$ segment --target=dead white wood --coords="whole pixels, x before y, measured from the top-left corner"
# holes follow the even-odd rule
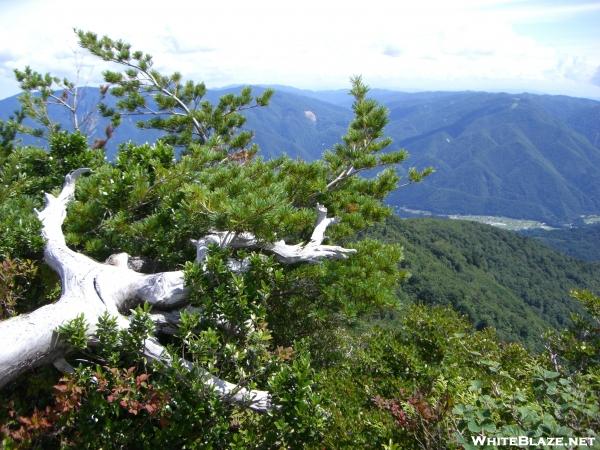
[[[221,247],[228,247],[236,249],[255,249],[273,253],[282,264],[308,263],[317,263],[324,259],[344,259],[357,250],[331,245],[323,245],[322,243],[325,238],[325,230],[332,224],[337,223],[340,219],[327,217],[327,210],[323,205],[317,204],[317,220],[310,241],[306,243],[294,244],[287,244],[282,240],[271,243],[259,241],[254,234],[246,232],[238,233],[227,231],[215,231],[201,239],[191,241],[197,246],[197,261],[204,261],[210,244],[215,244]]]
[[[179,362],[190,371],[195,370],[199,371],[205,385],[213,389],[224,400],[247,405],[249,408],[259,412],[263,412],[267,411],[273,407],[270,394],[266,391],[256,390],[250,390],[238,385],[228,382],[210,374],[209,372],[199,367],[195,367],[191,362],[180,358]],[[164,347],[157,342],[156,339],[146,339],[144,349],[144,355],[151,361],[156,361],[168,365],[173,365],[172,357],[165,351]]]
[[[353,166],[349,166],[349,167],[343,170],[340,173],[336,178],[329,183],[328,183],[326,187],[329,191],[331,189],[339,183],[347,178],[351,177],[356,172]]]
[[[82,167],[65,176],[65,184],[58,196],[45,193],[46,205],[37,215],[42,224],[42,235],[45,240],[44,258],[50,267],[57,272],[61,280],[62,294],[57,302],[19,316],[0,322],[0,388],[32,368],[52,363],[61,371],[73,370],[64,358],[69,348],[58,338],[57,328],[82,314],[86,318],[90,342],[94,341],[95,326],[100,316],[107,312],[116,317],[119,327],[126,328],[129,323],[126,313],[140,303],[148,302],[155,310],[151,316],[160,331],[174,332],[178,326],[180,309],[186,306],[189,292],[182,271],[163,272],[154,274],[142,274],[132,270],[129,256],[125,253],[113,255],[103,264],[69,248],[66,244],[62,228],[68,205],[74,198],[76,179],[90,170]],[[357,250],[322,244],[328,226],[338,221],[334,218],[328,218],[326,208],[318,204],[316,225],[309,242],[293,245],[286,244],[283,240],[272,243],[259,241],[253,234],[216,231],[193,242],[197,249],[197,262],[202,266],[206,259],[210,245],[215,244],[222,247],[251,248],[272,253],[284,264],[304,262],[314,263],[327,258],[345,258]],[[264,411],[272,407],[269,392],[249,389],[220,379],[196,367],[200,370],[207,386],[212,387],[224,399],[244,404],[257,411]],[[146,339],[144,354],[149,360],[168,365],[173,363],[172,358],[155,338]],[[230,268],[241,273],[249,268],[249,261],[231,259]],[[181,360],[182,365],[192,370],[192,362]]]

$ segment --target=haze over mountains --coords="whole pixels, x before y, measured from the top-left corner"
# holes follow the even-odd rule
[[[394,147],[405,147],[411,155],[403,170],[410,166],[433,166],[437,171],[424,183],[407,187],[392,194],[389,201],[393,206],[429,211],[438,214],[478,214],[533,219],[557,225],[574,221],[581,215],[600,215],[600,101],[560,96],[473,92],[438,92],[406,93],[374,89],[370,95],[390,109],[390,122],[386,131],[394,140]],[[269,107],[247,111],[247,128],[255,131],[255,139],[266,158],[286,153],[292,157],[314,159],[340,139],[351,117],[351,98],[343,91],[307,91],[276,85],[276,92]],[[136,128],[133,120],[126,120],[117,130],[109,148],[109,157],[113,156],[119,142],[130,140],[140,142],[151,141],[157,136]],[[0,100],[0,118],[5,118],[19,106],[16,97]],[[98,95],[96,88],[85,88],[85,103],[93,105]],[[224,93],[240,90],[234,87],[209,92],[207,99],[214,100]],[[68,123],[64,114],[60,121]]]

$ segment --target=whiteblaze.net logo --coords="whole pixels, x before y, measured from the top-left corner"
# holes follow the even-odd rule
[[[489,437],[480,435],[471,437],[474,446],[491,446],[500,447],[504,446],[531,447],[593,447],[596,437],[544,437],[534,438],[526,436],[494,437]]]

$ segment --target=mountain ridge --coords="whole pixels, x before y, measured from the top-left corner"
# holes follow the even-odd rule
[[[392,206],[431,211],[435,214],[476,214],[540,220],[555,225],[571,222],[579,215],[600,214],[600,176],[596,169],[600,164],[600,102],[567,96],[463,91],[421,92],[413,93],[374,89],[371,96],[386,105],[390,112],[390,121],[385,131],[394,141],[394,146],[407,148],[411,156],[406,166],[433,166],[437,170],[425,183],[408,187],[391,195],[388,201]],[[324,150],[335,144],[345,132],[351,116],[351,99],[344,90],[315,91],[279,86],[268,108],[253,109],[246,112],[247,122],[244,128],[255,131],[255,140],[260,146],[265,157],[271,158],[283,154],[310,160],[318,158]],[[133,120],[127,118],[109,143],[109,157],[113,157],[119,143],[130,139],[138,142],[153,141],[159,134],[137,129]],[[18,103],[14,97],[0,101],[0,118],[6,118]],[[238,91],[237,86],[209,91],[206,98],[214,102],[222,94]],[[257,86],[254,91],[261,92],[265,87]],[[401,176],[407,172],[404,167],[399,169]],[[95,88],[86,88],[86,92],[93,93]]]

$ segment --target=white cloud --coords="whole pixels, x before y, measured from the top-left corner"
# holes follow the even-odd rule
[[[67,0],[48,2],[28,0],[11,6],[0,17],[0,89],[9,89],[8,69],[30,65],[38,70],[67,75],[78,63],[81,81],[99,82],[104,64],[78,50],[73,26],[121,38],[154,55],[158,68],[181,71],[187,77],[205,80],[209,86],[243,83],[279,83],[311,88],[347,87],[349,76],[360,73],[371,85],[405,89],[431,88],[444,89],[485,86],[489,89],[509,89],[529,83],[532,89],[544,85],[555,91],[600,97],[600,91],[589,83],[600,59],[600,49],[597,44],[582,43],[580,48],[556,49],[515,31],[514,24],[536,21],[560,21],[562,17],[599,11],[599,3],[568,4],[540,7],[528,0],[464,0],[449,2],[426,0],[411,3],[376,0],[370,2],[309,0],[283,2],[274,0],[214,2],[129,2],[106,0],[102,4]],[[0,96],[16,93],[2,90]]]

